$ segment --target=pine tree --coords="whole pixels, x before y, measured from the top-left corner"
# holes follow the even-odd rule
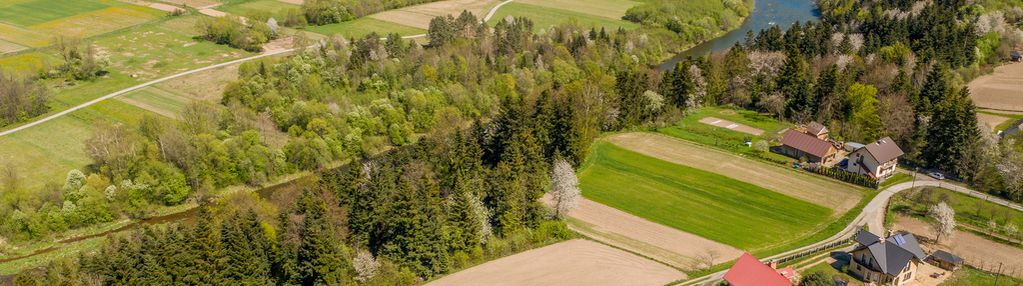
[[[923,115],[931,115],[936,108],[937,105],[949,95],[955,92],[951,86],[950,77],[947,66],[940,63],[935,65],[928,75],[925,83],[918,97],[910,99],[916,108],[917,113]]]
[[[257,254],[263,251],[253,244],[264,238],[254,238],[258,241],[254,241],[247,233],[249,227],[247,219],[242,218],[237,212],[229,218],[223,221],[221,227],[221,236],[223,248],[225,256],[225,267],[223,275],[226,280],[245,285],[269,285],[269,270],[266,264],[266,257]]]
[[[815,112],[812,102],[812,89],[807,67],[805,62],[797,53],[789,52],[786,60],[780,71],[776,81],[778,89],[786,96],[785,109],[785,116],[796,121],[804,121],[810,118]]]
[[[976,163],[977,149],[981,134],[977,124],[976,109],[969,97],[969,89],[964,87],[960,92],[943,96],[944,98],[934,106],[934,112],[927,130],[926,143],[922,154],[929,167],[948,171],[960,178],[970,179],[973,169]]]
[[[220,242],[219,234],[215,224],[213,215],[208,206],[200,206],[198,217],[195,227],[191,231],[192,236],[188,241],[189,248],[187,251],[190,259],[184,269],[187,271],[182,281],[187,284],[200,285],[217,285],[222,284],[221,275],[224,264],[224,260]]]
[[[327,217],[327,209],[325,203],[307,190],[304,199],[307,207],[305,217],[300,231],[301,243],[297,253],[297,261],[301,285],[342,285],[345,281],[345,271],[349,268],[344,258],[340,242]]]

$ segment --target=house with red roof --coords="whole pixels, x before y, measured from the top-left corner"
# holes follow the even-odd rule
[[[725,275],[723,279],[733,286],[793,286],[797,277],[795,272],[790,266],[783,269],[777,269],[775,262],[768,265],[763,263],[748,253],[744,253]]]

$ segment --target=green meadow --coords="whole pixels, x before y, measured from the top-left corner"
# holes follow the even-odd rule
[[[634,29],[641,26],[635,23],[619,19],[604,17],[586,13],[541,6],[512,2],[501,7],[494,16],[487,22],[492,25],[509,16],[530,18],[534,23],[534,28],[537,30],[544,29],[567,22],[574,23],[583,27],[602,27],[612,30],[618,29],[619,27],[627,29]]]
[[[382,36],[392,33],[396,33],[403,36],[417,35],[426,33],[426,30],[375,19],[368,17],[364,17],[354,20],[340,23],[318,26],[308,26],[306,30],[324,35],[332,35],[339,34],[348,38],[360,38],[366,35],[374,32]]]
[[[111,6],[99,1],[83,0],[32,0],[30,1],[3,1],[6,2],[15,2],[10,5],[4,4],[0,4],[0,21],[21,26],[29,26],[92,11],[103,9]]]
[[[595,201],[661,224],[742,249],[750,251],[757,251],[809,235],[829,222],[832,214],[831,209],[771,191],[754,185],[710,172],[664,161],[636,153],[606,142],[598,141],[580,173],[580,184],[584,196]]]

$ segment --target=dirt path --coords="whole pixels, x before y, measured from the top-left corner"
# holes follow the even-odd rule
[[[464,10],[471,12],[479,18],[483,19],[488,10],[503,2],[499,0],[446,0],[381,12],[368,16],[372,18],[412,27],[427,29],[431,20],[435,17],[449,15],[456,16]]]
[[[626,133],[609,136],[605,139],[615,144],[643,154],[671,162],[705,170],[716,173],[823,206],[834,209],[834,215],[839,216],[854,207],[858,202],[861,196],[854,186],[822,178],[762,162],[748,159],[739,156],[659,134],[649,133]]]
[[[971,97],[978,107],[1001,110],[1018,111],[1023,111],[1023,77],[1023,63],[1012,63],[996,67],[993,74],[982,76],[970,82],[968,86],[971,92]]]
[[[1007,273],[1023,278],[1023,249],[1010,246],[992,241],[971,233],[962,231],[957,231],[950,240],[944,240],[941,245],[935,245],[931,242],[934,236],[934,230],[930,224],[917,218],[905,216],[897,216],[894,229],[908,231],[919,237],[925,237],[927,241],[923,244],[928,250],[943,249],[964,258],[969,264],[982,265],[987,269],[992,265],[996,265],[1001,262]]]
[[[653,261],[592,241],[576,239],[520,253],[482,264],[444,277],[426,284],[430,286],[465,285],[488,285],[493,286],[510,285],[559,285],[566,286],[577,285],[582,286],[653,285],[664,285],[670,282],[686,278],[684,273]]]
[[[977,116],[978,120],[986,125],[989,129],[989,131],[994,131],[995,127],[1000,124],[1011,119],[1006,117],[995,115],[984,113],[979,113],[978,111]]]
[[[570,220],[569,225],[573,230],[601,242],[634,252],[681,269],[696,270],[701,257],[712,258],[707,254],[714,253],[713,264],[718,264],[732,260],[743,254],[740,250],[702,237],[649,221],[636,216],[584,198],[580,198],[579,205],[569,213]],[[549,204],[549,197],[545,196],[543,200]]]

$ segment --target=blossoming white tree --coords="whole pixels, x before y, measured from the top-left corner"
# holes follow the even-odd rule
[[[938,204],[931,207],[928,215],[935,219],[936,241],[940,241],[941,237],[943,236],[947,238],[951,237],[955,230],[956,224],[954,210],[943,201]]]
[[[553,199],[555,211],[555,216],[560,218],[564,214],[566,214],[577,205],[578,198],[581,192],[578,186],[578,179],[570,163],[560,158],[555,161],[552,177],[552,185],[551,194]]]

